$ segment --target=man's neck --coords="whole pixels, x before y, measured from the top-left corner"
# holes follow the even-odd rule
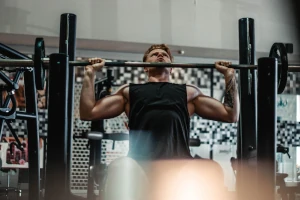
[[[169,75],[163,74],[159,75],[155,75],[153,76],[149,75],[148,82],[169,82]]]

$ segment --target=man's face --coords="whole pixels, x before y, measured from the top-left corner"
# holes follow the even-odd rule
[[[148,55],[145,62],[158,62],[167,63],[171,63],[171,59],[168,53],[165,51],[161,49],[155,49],[151,51]],[[147,72],[151,69],[156,67],[148,67],[143,69],[145,70],[143,71]],[[169,69],[171,73],[172,70],[173,69]]]
[[[171,59],[168,53],[165,51],[161,49],[155,49],[153,50],[149,53],[147,57],[146,62],[163,62],[170,63],[171,61]]]

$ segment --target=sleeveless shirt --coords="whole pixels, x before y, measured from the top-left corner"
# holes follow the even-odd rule
[[[130,109],[129,114],[129,149],[128,156],[136,160],[148,160],[171,159],[182,159],[191,158],[189,146],[189,139],[190,119],[187,106],[187,93],[185,84],[175,84],[167,82],[149,82],[145,84],[130,84],[129,87]]]

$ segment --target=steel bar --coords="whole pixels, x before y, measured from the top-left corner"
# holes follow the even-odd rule
[[[16,118],[19,119],[23,120],[32,119],[36,119],[36,115],[29,113],[21,111],[17,111],[16,114]]]
[[[300,72],[300,64],[299,66],[297,65],[298,66],[294,65],[289,65],[288,68],[288,72]],[[278,65],[279,67],[279,64]]]
[[[136,62],[113,62],[107,61],[104,66],[111,67],[127,67],[125,66],[132,67],[161,67],[182,68],[195,68],[202,69],[211,68],[215,68],[215,64],[195,63],[158,63]],[[34,62],[32,60],[10,59],[0,59],[0,67],[32,67],[34,66]],[[239,69],[257,69],[257,65],[237,64],[233,64],[229,66],[231,67],[229,68]],[[90,65],[90,61],[69,61],[69,66],[83,66]],[[292,64],[290,65],[289,66],[289,72],[300,72],[300,64]],[[49,65],[49,59],[45,58],[47,59],[43,59],[44,67],[47,69]]]

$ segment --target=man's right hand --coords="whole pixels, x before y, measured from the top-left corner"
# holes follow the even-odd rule
[[[87,75],[91,75],[93,76],[95,72],[95,71],[99,71],[105,64],[105,59],[97,58],[91,58],[90,60],[89,58],[89,63],[90,61],[91,65],[87,65],[85,68],[85,72]]]

